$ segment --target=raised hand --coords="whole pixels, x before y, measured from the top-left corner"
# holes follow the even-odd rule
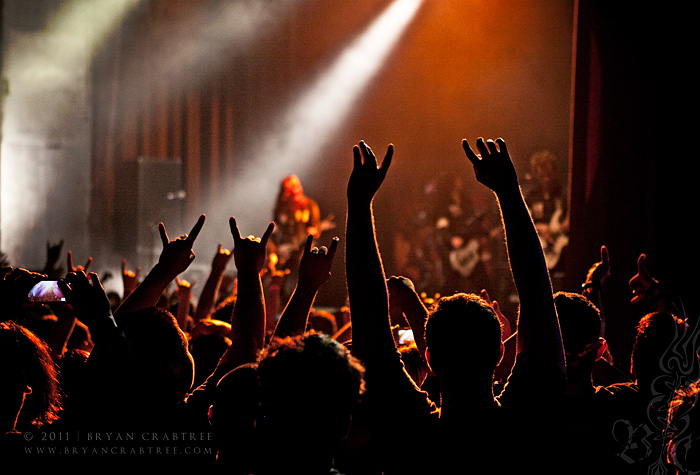
[[[192,288],[194,284],[187,281],[176,276],[175,279],[177,287],[177,294],[178,302],[176,318],[178,324],[183,331],[188,331],[188,321],[192,319],[190,312],[190,304],[192,300]]]
[[[312,247],[314,236],[310,233],[307,238],[299,266],[298,279],[296,286],[282,313],[273,333],[275,337],[283,337],[303,333],[307,326],[308,317],[319,288],[331,277],[330,270],[340,240],[335,236],[328,249],[324,245],[320,248]]]
[[[219,243],[217,250],[212,262],[212,272],[223,272],[226,268],[228,264],[232,257],[231,251],[227,249],[224,249],[222,243]]]
[[[170,270],[173,275],[177,275],[185,271],[195,258],[195,254],[192,250],[193,245],[205,222],[206,216],[202,213],[191,230],[189,234],[185,234],[171,241],[168,237],[164,224],[161,222],[158,226],[163,247],[159,260],[159,264]]]
[[[314,236],[309,233],[299,266],[299,284],[307,284],[316,289],[320,288],[324,283],[328,281],[331,275],[330,271],[340,238],[334,237],[331,242],[330,247],[326,248],[325,246],[312,248]]]
[[[497,300],[492,300],[490,296],[486,290],[482,289],[480,293],[480,297],[490,304],[494,311],[502,326],[502,339],[504,341],[510,337],[512,333],[512,328],[510,322],[506,316],[502,312],[499,304]]]
[[[175,279],[177,287],[177,291],[178,295],[185,299],[189,301],[191,298],[192,292],[192,288],[196,282],[190,282],[186,280],[176,277]]]
[[[595,288],[600,289],[610,276],[610,265],[609,252],[606,246],[604,244],[600,249],[601,260],[593,264],[589,270],[584,284],[584,288],[591,286]]]
[[[138,286],[139,282],[139,278],[141,267],[137,267],[135,271],[128,270],[126,266],[126,259],[122,259],[121,271],[123,285],[124,289],[123,296],[126,297]]]
[[[476,177],[479,182],[486,186],[497,194],[507,191],[511,191],[519,187],[517,175],[504,140],[498,137],[495,142],[490,139],[485,142],[483,138],[478,138],[476,142],[476,146],[479,152],[478,154],[474,152],[466,139],[462,139],[462,146],[467,156],[474,168]]]
[[[391,276],[387,281],[387,286],[390,298],[390,307],[393,304],[401,306],[406,301],[406,297],[410,297],[416,294],[415,288],[413,282],[408,278],[401,276]]]
[[[239,272],[247,270],[254,270],[259,273],[262,271],[265,265],[267,245],[275,226],[274,222],[270,222],[262,238],[257,238],[251,235],[242,239],[235,217],[230,217],[229,222],[231,231],[234,241],[233,257],[236,266]]]
[[[629,280],[629,287],[632,292],[631,304],[636,304],[647,298],[653,297],[652,292],[653,294],[654,289],[658,289],[659,283],[649,272],[646,266],[646,256],[643,252],[639,257],[637,263],[638,272]]]
[[[193,340],[203,336],[216,335],[227,338],[231,338],[231,324],[229,323],[214,319],[202,319],[197,322],[190,331],[190,336]]]
[[[73,261],[72,251],[68,251],[67,256],[68,268],[68,272],[78,272],[80,271],[87,272],[93,260],[90,256],[84,266],[74,266]]]
[[[57,282],[66,299],[66,301],[72,308],[77,318],[88,326],[91,332],[98,333],[104,328],[105,324],[115,326],[111,320],[112,315],[111,304],[101,283],[96,273],[91,273],[87,274],[81,270],[68,273],[66,277]]]
[[[390,143],[382,163],[378,166],[374,152],[362,141],[353,148],[353,169],[348,181],[347,192],[348,204],[347,211],[345,249],[346,276],[349,304],[352,311],[353,341],[353,353],[367,364],[378,355],[397,350],[391,328],[387,286],[382,260],[377,246],[372,203],[375,195],[385,178],[393,157],[394,147]]]
[[[57,262],[59,258],[64,244],[64,240],[60,240],[57,244],[52,244],[47,241],[46,250],[47,248],[47,263],[51,263],[52,265]]]
[[[252,235],[242,239],[235,217],[230,217],[229,222],[232,235],[234,240],[233,257],[238,271],[237,280],[237,298],[231,319],[232,337],[232,345],[221,358],[220,364],[225,363],[234,366],[254,361],[265,344],[266,324],[265,304],[261,273],[265,265],[267,246],[275,226],[271,221],[261,238],[257,238]]]
[[[403,316],[408,323],[413,332],[415,343],[423,360],[427,363],[425,355],[426,348],[425,333],[425,327],[429,313],[417,291],[412,281],[408,278],[401,276],[393,276],[386,280],[389,294],[389,304],[391,314],[395,322],[400,322]]]
[[[188,235],[183,235],[171,241],[168,236],[163,223],[159,223],[159,231],[163,245],[163,249],[157,263],[144,279],[122,303],[115,313],[115,317],[118,321],[121,315],[125,315],[138,310],[156,305],[165,290],[176,277],[187,269],[195,257],[192,247],[205,222],[206,217],[202,213]]]
[[[223,248],[222,243],[219,243],[216,253],[212,261],[211,270],[203,287],[196,306],[194,318],[195,322],[209,318],[215,304],[224,275],[227,266],[232,257],[231,251]]]
[[[47,241],[46,248],[46,255],[47,253],[46,261],[43,273],[56,278],[63,275],[63,266],[57,265],[61,254],[64,241],[62,240],[56,244],[52,244]]]
[[[380,166],[378,166],[376,157],[370,147],[363,140],[359,144],[353,147],[354,165],[348,184],[347,194],[350,203],[360,203],[369,204],[381,185],[391,164],[394,150],[393,144],[389,144],[387,152]]]
[[[392,276],[387,279],[387,287],[389,298],[389,307],[392,324],[398,324],[403,326],[404,322],[408,320],[408,309],[410,309],[410,304],[416,300],[420,300],[413,283],[410,279],[402,276]],[[411,325],[410,321],[407,322]]]
[[[466,139],[462,139],[462,146],[474,169],[475,175],[478,181],[493,191],[498,200],[506,239],[506,246],[511,272],[519,298],[519,314],[517,328],[517,354],[528,352],[538,353],[558,366],[565,375],[565,362],[560,329],[553,298],[552,286],[540,240],[520,188],[517,174],[504,140],[499,138],[494,141],[477,138],[476,147],[479,153],[475,153]]]

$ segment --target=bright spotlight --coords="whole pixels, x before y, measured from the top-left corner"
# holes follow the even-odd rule
[[[282,156],[295,151],[296,155],[292,163],[296,166],[303,165],[302,160],[311,160],[307,152],[299,153],[300,148],[309,143],[318,143],[319,138],[327,138],[331,130],[338,126],[349,113],[352,105],[362,91],[379,70],[423,0],[397,0],[386,9],[355,42],[348,46],[327,71],[309,88],[289,111],[272,140],[271,152],[285,152],[284,155],[267,155],[272,157]]]
[[[39,234],[49,228],[47,222],[59,215],[56,210],[67,190],[76,191],[76,196],[71,196],[73,212],[87,214],[87,191],[80,186],[90,181],[89,146],[87,142],[90,130],[86,117],[90,116],[89,89],[84,86],[90,82],[90,63],[105,40],[141,0],[72,0],[61,2],[56,10],[46,14],[45,28],[35,31],[11,30],[7,33],[3,69],[9,91],[3,102],[1,183],[2,249],[25,266],[42,266],[42,253],[31,252],[45,237]],[[75,227],[67,223],[54,223],[51,232],[68,238]],[[12,5],[15,11],[31,7]]]
[[[242,175],[235,178],[235,184],[231,187],[242,197],[231,202],[248,202],[245,197],[260,196],[260,190],[275,190],[273,193],[263,193],[266,198],[274,199],[279,179],[289,173],[300,174],[317,160],[336,129],[345,121],[358,97],[377,73],[421,5],[422,0],[396,0],[384,10],[354,42],[350,44],[330,66],[306,89],[264,136],[256,149],[246,154],[249,165]],[[255,212],[249,219],[257,223],[256,228],[265,225],[264,217]]]

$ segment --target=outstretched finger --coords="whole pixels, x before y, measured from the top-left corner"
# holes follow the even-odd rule
[[[206,216],[202,213],[188,235],[186,239],[189,243],[193,243],[196,239],[202,228],[204,224]]]
[[[476,139],[476,146],[482,158],[487,157],[490,153],[490,152],[482,136]]]
[[[59,279],[57,282],[59,289],[63,293],[64,297],[68,302],[72,301],[73,294],[73,290],[68,284],[65,279]]]
[[[468,139],[463,139],[462,142],[462,146],[464,150],[467,157],[473,165],[477,164],[479,160],[479,158],[475,152],[472,149],[467,140]]]
[[[394,150],[394,146],[393,144],[389,144],[384,158],[380,167],[380,168],[383,172],[385,176],[391,164],[393,156]]]
[[[273,232],[275,227],[275,223],[274,222],[270,222],[267,228],[260,241],[263,246],[266,247],[269,240]]]
[[[87,271],[93,260],[93,258],[91,257],[89,257],[83,269],[86,271]]]
[[[159,232],[161,239],[162,243],[164,247],[170,242],[165,227],[164,223],[160,222],[158,225]]]
[[[486,143],[487,146],[490,154],[496,156],[499,152],[495,142],[493,140],[489,139],[488,139]]]
[[[332,259],[333,259],[336,253],[339,243],[339,239],[338,237],[334,237],[328,249],[327,256]]]
[[[313,235],[309,234],[307,237],[304,248],[304,254],[307,255],[310,253],[312,247],[313,239]]]
[[[600,250],[601,256],[601,260],[604,266],[608,267],[609,265],[609,252],[606,246],[602,245]]]
[[[639,257],[637,263],[638,270],[638,274],[642,276],[648,276],[648,272],[647,272],[645,263],[646,259],[646,256],[643,252]]]
[[[90,285],[88,278],[84,271],[80,270],[71,272],[66,276],[65,280],[70,284],[72,289],[77,290],[83,290],[87,289]]]
[[[67,255],[68,267],[69,270],[73,270],[74,268],[73,264],[72,251],[68,251]]]
[[[499,149],[501,153],[505,154],[509,153],[508,152],[505,140],[501,138],[497,138],[496,141],[497,146],[498,144],[498,149]]]
[[[230,217],[229,220],[230,229],[234,240],[234,243],[236,243],[242,240],[242,239],[235,217]]]
[[[362,140],[359,145],[360,145],[360,149],[364,158],[364,165],[369,165],[375,168],[377,167],[377,163],[376,158],[373,152],[369,146]]]
[[[359,146],[355,145],[354,147],[353,145],[353,163],[354,169],[358,169],[361,167],[362,163],[362,158]]]
[[[88,279],[92,284],[92,286],[98,288],[103,289],[103,287],[98,275],[94,272],[90,272],[88,275]]]

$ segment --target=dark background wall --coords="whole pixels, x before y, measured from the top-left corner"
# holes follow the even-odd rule
[[[637,271],[637,257],[645,252],[649,271],[673,291],[686,316],[695,321],[699,314],[697,295],[698,281],[695,224],[698,202],[693,183],[695,179],[691,124],[685,111],[694,101],[684,65],[689,46],[687,21],[664,9],[639,7],[629,2],[588,1],[579,2],[575,48],[576,53],[571,138],[570,192],[571,198],[571,257],[567,271],[568,287],[574,288],[592,262],[598,259],[600,245],[605,244],[610,250],[613,270],[606,294],[609,336],[619,365],[629,365],[628,354],[633,341],[633,327],[644,309],[629,305],[628,281]]]

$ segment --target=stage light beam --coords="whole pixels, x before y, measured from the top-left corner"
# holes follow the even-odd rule
[[[291,174],[301,175],[317,161],[336,131],[347,118],[362,93],[376,76],[419,9],[423,0],[395,0],[334,60],[282,115],[280,120],[267,130],[257,148],[244,154],[248,167],[241,175],[234,178],[234,182],[230,188],[236,190],[231,203],[249,202],[251,196],[262,197],[258,209],[241,210],[251,214],[247,217],[257,228],[265,225],[265,218],[258,210],[266,205],[271,211],[279,183],[284,176]]]
[[[43,10],[29,23],[34,29],[22,27],[27,5],[5,6],[4,15],[20,22],[19,29],[12,22],[5,34],[6,47],[3,62],[3,74],[7,82],[7,95],[3,101],[1,183],[1,215],[2,249],[14,261],[26,266],[42,266],[42,255],[31,250],[41,249],[48,233],[72,239],[76,222],[87,221],[88,193],[84,184],[90,182],[89,146],[90,88],[90,64],[104,41],[141,0],[69,0],[61,3],[55,11]],[[72,191],[69,219],[57,223],[64,202],[66,190]],[[77,247],[86,238],[77,236],[71,243]]]

